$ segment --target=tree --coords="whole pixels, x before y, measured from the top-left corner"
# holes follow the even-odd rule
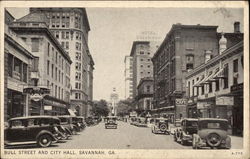
[[[94,104],[91,111],[93,112],[91,113],[95,116],[108,116],[110,109],[109,111],[108,104],[105,100],[102,99],[99,101],[94,102]]]
[[[117,114],[118,116],[122,116],[129,115],[130,112],[134,110],[134,108],[132,104],[132,100],[131,99],[127,99],[125,100],[120,100],[117,105]]]

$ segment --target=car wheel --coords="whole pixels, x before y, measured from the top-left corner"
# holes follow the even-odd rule
[[[37,142],[40,147],[47,147],[51,145],[52,141],[52,140],[51,136],[50,136],[46,134],[42,135],[39,137]]]
[[[208,136],[206,138],[208,145],[212,148],[219,146],[222,140],[220,135],[216,133],[212,133],[208,134]]]

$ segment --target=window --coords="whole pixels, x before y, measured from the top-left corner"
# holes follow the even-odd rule
[[[49,58],[50,54],[50,43],[48,43],[48,49],[47,47],[48,56]]]
[[[201,95],[204,95],[205,90],[204,85],[201,87]]]
[[[216,80],[215,83],[215,91],[219,91],[219,80]]]
[[[57,64],[58,56],[58,52],[56,52],[56,62]]]
[[[62,28],[65,28],[65,24],[66,23],[62,22]]]
[[[192,96],[194,96],[194,88],[196,87],[192,87],[192,91]],[[194,85],[194,78],[192,81],[192,86]]]
[[[146,54],[150,55],[150,52],[149,52]]]
[[[11,78],[13,74],[13,55],[9,54],[8,55],[8,74]]]
[[[61,33],[61,38],[64,39],[65,39],[65,32],[63,30]]]
[[[233,82],[234,86],[236,84],[238,84],[238,73],[237,75],[238,71],[238,59],[237,59],[233,61],[233,71],[234,73],[233,78]]]
[[[143,61],[143,59],[140,60]]]
[[[150,65],[149,65],[146,67],[150,68]]]
[[[69,32],[66,32],[66,39],[69,39]]]
[[[140,54],[143,55],[144,53],[144,51],[140,51]]]
[[[32,45],[32,52],[39,52],[39,39],[37,38],[33,38],[31,39]]]
[[[60,98],[60,95],[61,91],[60,87],[58,87],[58,98]]]
[[[58,77],[59,75],[59,83],[61,80],[61,72],[60,69],[58,75],[59,73]]]
[[[212,83],[211,82],[208,84],[209,88],[209,93],[213,92],[212,91]]]
[[[149,94],[150,90],[150,86],[147,86],[147,91]]]
[[[66,45],[66,49],[69,49],[69,42],[67,40]]]
[[[55,69],[55,80],[57,80],[57,66]]]
[[[64,73],[62,73],[62,78],[61,79],[63,85],[63,81]]]
[[[48,79],[47,81],[47,87],[49,88],[50,87],[50,83]]]
[[[54,73],[54,64],[50,65],[52,66],[52,71],[51,69],[52,73],[51,75],[53,79]]]
[[[55,85],[55,97],[57,97],[57,85]]]
[[[223,78],[224,85],[224,89],[228,88],[228,64],[225,64],[224,67],[223,71],[224,73],[224,80]]]
[[[56,31],[55,33],[55,37],[58,38],[59,38],[59,31]]]
[[[49,75],[49,71],[50,61],[48,59],[47,64],[47,75]]]
[[[26,82],[27,84],[27,69],[28,65],[24,63],[23,64],[23,79],[22,77],[23,82]]]
[[[143,65],[139,66],[142,67],[143,67]]]
[[[64,49],[65,44],[66,43],[62,41],[61,44]]]
[[[147,73],[150,74],[150,72]]]
[[[187,65],[186,63],[186,70],[193,69],[193,64],[188,63]]]
[[[151,61],[151,59],[148,59],[148,61]]]

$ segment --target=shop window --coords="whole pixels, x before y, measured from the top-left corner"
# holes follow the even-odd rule
[[[32,52],[39,52],[39,39],[37,38],[32,38],[31,40],[32,46],[32,50],[31,48]]]

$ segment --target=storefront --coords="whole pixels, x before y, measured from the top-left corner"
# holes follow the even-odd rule
[[[9,118],[24,116],[25,114],[26,99],[26,95],[23,95],[22,92],[15,91],[10,89],[8,89],[7,96],[8,96],[7,107],[7,119],[11,119]]]

